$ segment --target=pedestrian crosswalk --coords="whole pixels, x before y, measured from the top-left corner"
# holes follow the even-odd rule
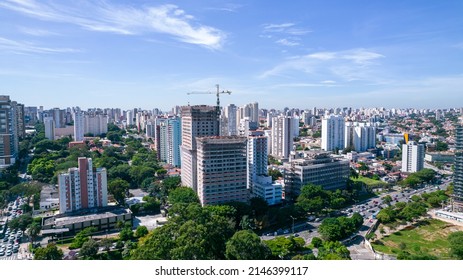
[[[15,260],[17,259],[17,255],[15,253],[14,255],[8,256],[0,257],[0,260]]]

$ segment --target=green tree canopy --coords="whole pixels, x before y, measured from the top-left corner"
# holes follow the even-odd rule
[[[57,247],[55,243],[50,243],[44,248],[37,248],[34,253],[34,260],[61,260],[63,257],[63,251]]]
[[[194,191],[194,190],[188,187],[179,187],[169,192],[169,196],[168,198],[169,202],[173,204],[178,203],[199,203],[199,199],[197,195]]]
[[[94,259],[98,253],[99,247],[98,243],[94,240],[92,239],[90,239],[83,243],[82,247],[79,252],[81,257],[85,259]]]
[[[243,230],[235,233],[232,237],[226,244],[226,251],[225,255],[227,259],[234,260],[263,260],[268,259],[269,255],[271,254],[270,250],[261,240],[255,233],[249,230]]]
[[[448,241],[450,245],[450,254],[454,257],[458,259],[463,259],[463,231],[452,232],[448,237]]]

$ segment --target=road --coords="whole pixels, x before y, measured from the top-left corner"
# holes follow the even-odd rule
[[[368,260],[374,260],[374,254],[364,246],[364,239],[367,232],[376,220],[372,216],[377,213],[382,209],[389,206],[383,202],[383,198],[389,194],[393,200],[390,204],[393,205],[399,202],[408,202],[413,195],[420,195],[424,193],[435,192],[437,187],[441,190],[446,190],[446,189],[451,181],[447,180],[442,184],[438,185],[426,185],[422,188],[414,190],[396,190],[383,194],[378,197],[367,199],[351,206],[341,210],[342,213],[350,217],[353,213],[357,212],[364,217],[364,223],[355,237],[350,241],[345,243],[351,254],[351,259]],[[318,222],[310,222],[296,223],[294,227],[294,233],[303,238],[307,243],[311,242],[313,237],[319,237],[318,228],[322,221]],[[293,234],[292,232],[284,233],[280,230],[276,235],[273,233],[266,233],[261,236],[261,240],[268,240],[273,239],[278,236],[289,236]]]

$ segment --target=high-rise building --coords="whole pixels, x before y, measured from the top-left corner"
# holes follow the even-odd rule
[[[74,126],[74,140],[77,141],[83,141],[84,139],[84,117],[83,113],[78,106],[74,110],[73,114]]]
[[[220,132],[219,121],[219,117],[217,114],[216,107],[204,105],[197,105],[195,106],[183,106],[181,109],[181,138],[182,144],[180,148],[181,154],[182,173],[181,175],[182,185],[190,187],[197,191],[197,148],[196,137],[214,136],[219,136]]]
[[[293,149],[293,139],[292,135],[293,135],[292,131],[293,127],[293,120],[291,117],[281,116],[277,116],[272,119],[271,140],[271,145],[270,154],[275,157],[281,159],[287,159],[290,153]]]
[[[182,166],[181,165],[180,149],[181,139],[181,124],[179,118],[172,119],[167,119],[163,120],[160,124],[159,139],[159,149],[158,153],[161,161],[163,161],[178,167]]]
[[[415,172],[419,171],[424,168],[425,149],[424,146],[413,141],[410,141],[406,144],[402,144],[402,167],[401,172]]]
[[[45,137],[50,140],[54,140],[55,129],[55,125],[54,120],[52,117],[47,117],[45,118],[44,119],[44,125],[45,133]]]
[[[18,147],[19,143],[17,129],[16,107],[12,103],[9,96],[0,95],[0,168],[7,167],[15,163],[18,151]]]
[[[334,115],[330,115],[322,119],[322,144],[321,149],[327,151],[332,151],[336,150],[336,148],[340,150],[344,148],[344,118],[341,116]]]
[[[252,188],[253,184],[256,180],[257,176],[266,176],[268,173],[267,169],[268,161],[268,146],[268,138],[265,136],[263,131],[254,131],[248,136],[247,149],[248,153],[247,157],[248,167],[248,190],[249,188],[252,194]]]
[[[105,168],[94,168],[92,162],[92,158],[78,157],[78,168],[69,168],[67,173],[63,173],[58,175],[60,209],[60,213],[72,212],[81,209],[107,206],[107,173]]]
[[[350,147],[358,152],[362,152],[366,151],[371,148],[375,148],[376,144],[376,128],[368,123],[346,122],[345,125],[345,138],[344,136],[345,143],[344,145],[346,149]]]
[[[84,134],[90,133],[96,136],[103,134],[108,132],[108,116],[106,115],[98,114],[94,115],[90,114],[86,114],[85,116],[84,114]]]
[[[222,135],[227,136],[234,136],[238,135],[237,126],[238,128],[237,119],[237,107],[233,104],[231,104],[224,108],[223,120],[224,119],[221,136]]]
[[[461,212],[463,212],[463,121],[456,128],[456,138],[455,145],[456,147],[455,156],[453,180],[454,188],[453,192],[454,210]]]
[[[202,205],[216,204],[220,204],[233,201],[246,202],[249,196],[247,188],[247,139],[244,137],[230,136],[217,136],[213,137],[197,137],[197,193]]]

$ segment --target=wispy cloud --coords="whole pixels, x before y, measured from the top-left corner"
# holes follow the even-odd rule
[[[208,7],[205,9],[210,10],[224,11],[227,12],[236,13],[237,11],[243,7],[243,5],[234,3],[225,3],[225,5],[221,7]]]
[[[313,53],[302,56],[292,57],[260,75],[260,78],[267,78],[273,76],[286,76],[301,72],[307,74],[311,74],[311,78],[328,78],[333,79],[330,77],[339,78],[347,81],[364,80],[370,78],[370,71],[372,66],[378,63],[377,60],[384,57],[384,55],[363,49],[355,49],[336,52],[323,52]]]
[[[463,42],[462,42],[452,45],[452,47],[460,49],[463,49]]]
[[[275,42],[281,45],[288,46],[297,46],[301,44],[295,41],[292,41],[285,38],[283,39],[278,40]]]
[[[223,45],[226,35],[220,30],[210,26],[200,24],[190,15],[175,5],[170,4],[155,6],[148,6],[141,8],[137,8],[125,5],[114,5],[104,1],[90,1],[68,2],[64,4],[51,1],[19,0],[7,0],[0,3],[0,7],[6,8],[31,17],[46,21],[60,22],[77,25],[84,29],[101,32],[107,32],[128,35],[137,35],[153,33],[160,33],[167,34],[182,42],[202,46],[213,49],[218,49]]]
[[[33,36],[40,37],[44,37],[60,35],[58,33],[47,30],[41,29],[32,28],[24,27],[20,27],[18,28],[21,33]]]
[[[80,50],[69,48],[54,48],[39,46],[33,43],[29,42],[16,41],[0,37],[0,50],[8,52],[21,54],[32,53],[43,53],[41,54],[50,53],[69,53],[80,52]]]
[[[311,32],[310,30],[301,28],[297,28],[295,23],[282,23],[280,24],[264,24],[263,29],[264,29],[264,33],[285,33],[285,34],[298,36],[307,34],[307,33]]]

